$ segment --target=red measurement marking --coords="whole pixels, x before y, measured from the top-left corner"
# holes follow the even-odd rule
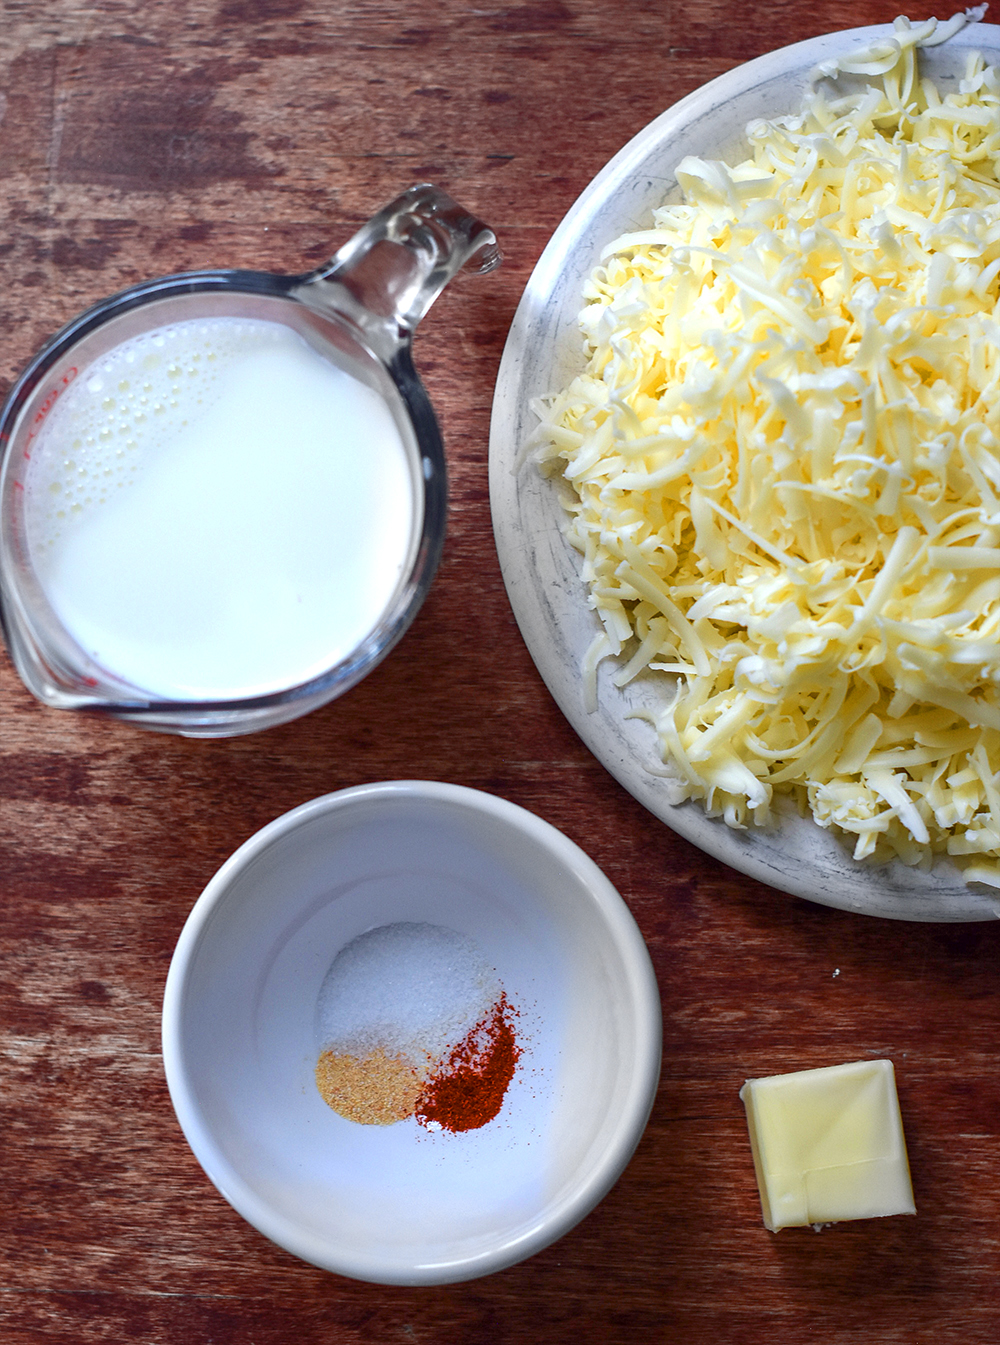
[[[27,438],[28,445],[37,434],[47,416],[64,390],[74,381],[78,374],[78,369],[73,365],[62,377],[59,383],[50,390],[34,418],[32,422],[32,427]],[[24,457],[30,458],[29,454],[25,452]]]

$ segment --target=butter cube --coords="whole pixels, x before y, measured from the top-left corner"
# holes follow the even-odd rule
[[[739,1092],[745,1106],[764,1223],[772,1231],[790,1227],[916,1212],[913,1197],[892,1062],[884,1058],[749,1080]]]

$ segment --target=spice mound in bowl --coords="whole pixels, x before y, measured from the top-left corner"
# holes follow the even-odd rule
[[[321,987],[319,1005],[323,1046],[316,1068],[316,1085],[327,1104],[340,1115],[362,1124],[389,1124],[412,1117],[428,1130],[457,1132],[480,1128],[498,1115],[521,1052],[515,1038],[512,1008],[501,985],[471,940],[442,926],[401,921],[366,932],[339,953]]]
[[[561,833],[521,808],[479,791],[435,783],[406,781],[365,786],[316,799],[272,822],[237,851],[208,884],[185,925],[168,975],[163,1014],[164,1063],[174,1108],[194,1153],[222,1195],[261,1232],[302,1259],[345,1276],[385,1283],[430,1284],[471,1279],[521,1261],[562,1235],[589,1212],[617,1180],[640,1138],[654,1097],[660,1062],[660,999],[646,948],[626,905],[596,865]]]

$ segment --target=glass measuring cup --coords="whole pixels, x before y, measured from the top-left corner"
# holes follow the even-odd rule
[[[440,431],[410,357],[413,330],[445,284],[474,256],[484,273],[501,261],[493,232],[438,189],[425,183],[408,190],[378,213],[321,269],[298,277],[227,269],[173,275],[132,287],[81,314],[43,347],[14,387],[0,416],[0,621],[16,669],[31,693],[48,706],[96,712],[186,736],[220,737],[264,729],[306,713],[354,686],[397,643],[425,598],[440,557],[445,532],[446,474]],[[377,594],[355,556],[368,519],[351,520],[350,500],[336,503],[355,565],[339,583],[335,565],[305,578],[322,584],[326,603],[349,602],[355,635],[343,649],[330,631],[330,656],[317,657],[323,622],[302,620],[301,637],[311,650],[298,672],[254,685],[178,675],[166,689],[157,683],[154,652],[125,672],[109,651],[129,637],[129,623],[149,626],[166,663],[176,654],[163,630],[184,628],[186,605],[236,668],[245,658],[240,646],[227,649],[213,612],[199,608],[203,595],[196,575],[186,595],[171,567],[167,592],[171,616],[156,627],[165,598],[135,579],[127,607],[120,599],[121,585],[133,579],[107,565],[108,601],[97,595],[108,642],[75,624],[57,582],[46,576],[46,547],[33,519],[46,516],[43,489],[61,490],[59,472],[77,472],[70,445],[113,435],[111,424],[89,438],[74,420],[86,388],[92,402],[123,359],[145,365],[160,358],[156,345],[177,348],[206,334],[205,359],[214,359],[216,337],[236,348],[252,338],[267,347],[243,373],[245,397],[273,418],[283,388],[305,387],[304,378],[333,381],[349,395],[351,424],[370,416],[403,465],[394,477],[395,523],[383,522],[396,557]],[[213,529],[240,528],[225,490],[207,504],[200,479],[212,466],[189,427],[207,414],[188,404],[178,382],[168,410],[187,437],[187,495],[199,497],[190,519],[176,511],[150,523],[149,510],[185,490],[155,476],[163,466],[144,461],[110,504],[76,500],[72,509],[105,528],[110,517],[139,538],[138,573],[147,562],[158,582],[168,562],[151,549],[167,535],[183,570],[183,529],[210,540]],[[254,540],[247,534],[245,593],[239,573],[227,579],[239,599],[247,648],[286,650],[293,665],[297,639],[282,634],[303,599],[289,589],[285,610],[254,611]],[[368,509],[378,498],[380,465],[369,468],[363,429],[344,468]],[[285,482],[303,435],[293,426],[280,444],[281,461],[270,461],[267,490]],[[278,357],[293,371],[270,397],[266,378]],[[285,538],[295,540],[294,499],[284,491]],[[247,410],[238,429],[248,442],[265,434]],[[67,572],[72,585],[101,568],[93,558]],[[137,421],[167,404],[154,390],[152,408],[133,405]],[[147,514],[128,523],[129,501],[141,499]],[[331,536],[316,538],[317,555],[328,556],[336,540]],[[112,456],[105,455],[105,476],[120,471]],[[301,499],[315,526],[317,502]],[[152,558],[139,554],[148,535]],[[242,464],[228,477],[235,490]],[[303,414],[299,406],[287,406],[287,417]],[[73,516],[64,529],[81,526]]]

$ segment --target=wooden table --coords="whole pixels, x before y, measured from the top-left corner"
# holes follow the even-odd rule
[[[487,432],[493,383],[516,300],[546,239],[593,173],[654,115],[705,81],[766,50],[828,30],[893,19],[900,0],[634,0],[465,5],[456,0],[58,0],[41,7],[5,0],[2,25],[0,376],[6,387],[40,343],[83,306],[143,277],[213,265],[297,271],[322,262],[374,210],[413,180],[433,179],[497,229],[507,256],[500,273],[456,280],[420,328],[415,353],[446,437],[451,476],[450,532],[438,579],[414,627],[390,658],[344,699],[289,726],[230,742],[188,741],[40,708],[4,659],[0,668],[0,1242],[0,1341],[221,1343],[486,1342],[991,1342],[1000,1337],[999,924],[915,926],[850,916],[795,900],[725,869],[661,826],[610,778],[570,731],[536,674],[510,613],[494,552],[487,495]],[[606,1200],[566,1238],[526,1263],[482,1281],[434,1289],[385,1288],[341,1279],[293,1259],[243,1222],[213,1190],[185,1144],[167,1098],[159,1047],[159,1008],[170,955],[191,904],[223,858],[265,822],[312,796],[367,781],[418,776],[486,789],[534,810],[585,847],[627,899],[651,948],[663,996],[664,1068],[657,1104],[632,1164]],[[770,1235],[762,1226],[738,1088],[745,1077],[881,1055],[895,1060],[919,1216]]]

